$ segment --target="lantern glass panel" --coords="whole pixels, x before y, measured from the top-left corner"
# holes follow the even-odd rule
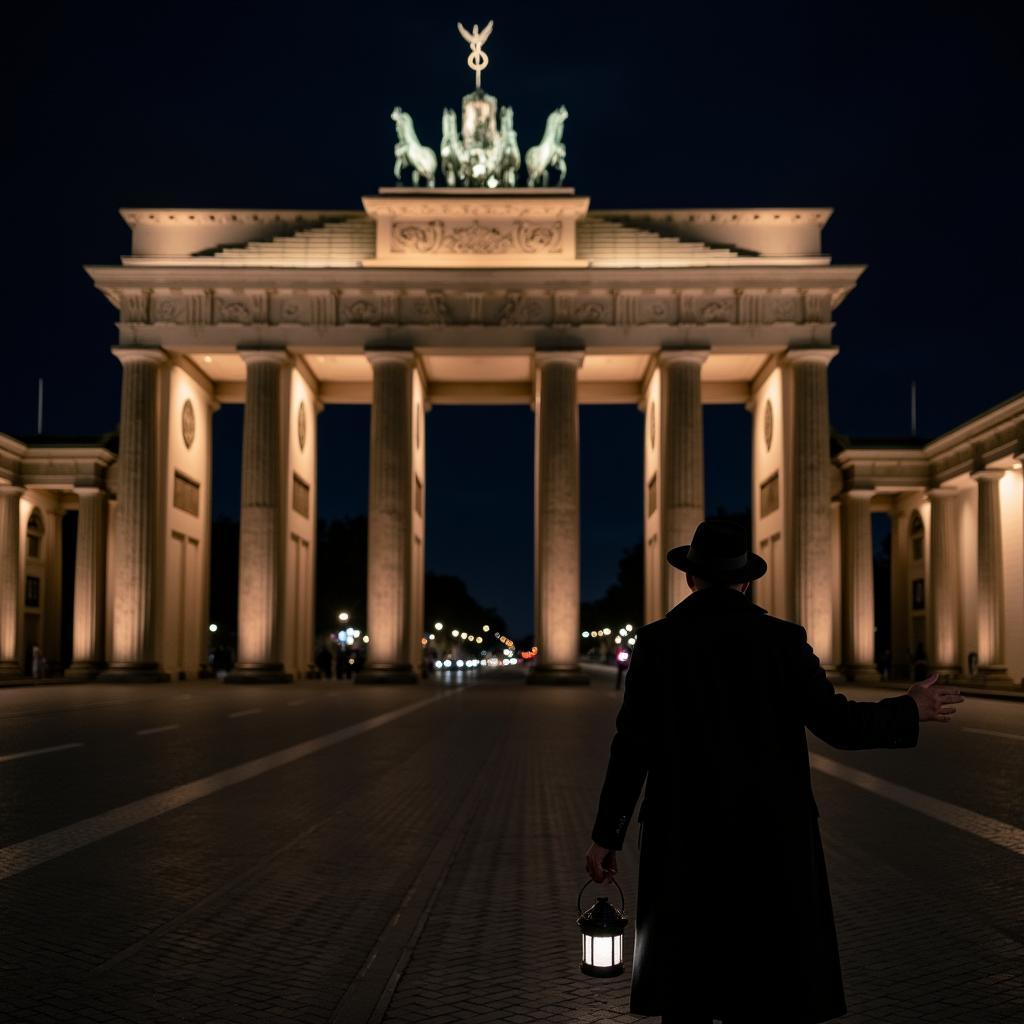
[[[594,944],[594,956],[593,965],[599,967],[609,967],[614,965],[613,954],[615,936],[595,936],[593,940]]]

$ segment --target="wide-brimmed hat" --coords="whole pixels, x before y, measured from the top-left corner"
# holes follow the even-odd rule
[[[767,564],[764,559],[749,551],[744,528],[729,520],[707,519],[697,526],[691,544],[670,549],[666,557],[668,562],[676,568],[710,582],[733,584],[758,579],[767,573]]]

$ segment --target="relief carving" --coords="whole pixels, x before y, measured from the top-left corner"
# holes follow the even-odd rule
[[[164,293],[153,294],[150,304],[151,323],[182,324],[202,324],[208,322],[207,307],[207,293]]]
[[[498,312],[498,324],[504,326],[512,325],[550,323],[550,302],[546,297],[526,295],[520,292],[509,292]]]
[[[441,252],[460,254],[491,255],[513,252],[535,253],[540,252],[556,253],[562,251],[562,226],[560,222],[541,222],[515,221],[510,231],[475,220],[471,223],[448,226],[440,219],[426,222],[396,222],[392,224],[391,233],[392,250],[396,252],[411,251],[423,254]]]
[[[216,323],[234,323],[247,324],[264,322],[266,305],[265,298],[265,293],[255,292],[242,295],[216,295],[214,308]]]

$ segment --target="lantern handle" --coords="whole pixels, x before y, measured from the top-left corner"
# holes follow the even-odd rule
[[[584,884],[579,893],[577,899],[577,908],[579,913],[582,914],[582,909],[580,903],[583,892],[588,885],[593,883],[594,879],[589,879]],[[624,894],[616,879],[613,876],[612,880],[613,884],[619,889],[621,901],[620,912],[624,912]]]

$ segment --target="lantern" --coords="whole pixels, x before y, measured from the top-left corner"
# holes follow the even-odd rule
[[[577,901],[577,908],[581,915],[577,919],[582,935],[582,956],[580,968],[584,974],[599,977],[610,977],[623,973],[623,935],[628,918],[610,904],[607,896],[598,896],[594,904],[585,912],[581,912],[580,901],[583,891],[593,880],[588,880],[580,891]],[[613,882],[619,890],[624,910],[624,897],[617,881],[613,878]]]

